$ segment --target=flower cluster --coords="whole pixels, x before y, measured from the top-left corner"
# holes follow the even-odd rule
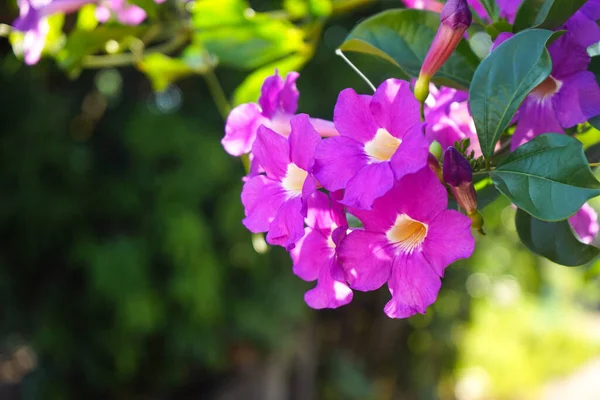
[[[305,294],[306,303],[313,308],[333,308],[350,303],[353,290],[368,291],[377,289],[387,282],[392,298],[385,307],[386,315],[395,318],[404,318],[424,311],[437,298],[445,268],[456,260],[469,257],[474,249],[471,220],[456,210],[448,210],[448,192],[428,164],[430,140],[420,119],[419,106],[407,81],[392,79],[385,80],[372,96],[358,94],[352,89],[342,90],[335,105],[333,123],[311,118],[305,114],[295,115],[298,99],[295,82],[299,75],[291,72],[284,81],[277,73],[265,80],[258,104],[243,104],[233,110],[228,118],[223,146],[233,155],[251,154],[254,166],[245,182],[241,196],[245,211],[244,225],[254,233],[266,232],[266,242],[287,248],[294,263],[293,272],[306,281],[317,280],[317,286]],[[362,228],[349,228],[346,215],[352,215],[362,223]]]

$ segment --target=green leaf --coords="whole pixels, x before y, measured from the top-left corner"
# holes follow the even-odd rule
[[[588,120],[589,124],[593,126],[595,129],[600,130],[600,115],[598,115]]]
[[[278,69],[279,74],[283,76],[292,71],[297,71],[309,60],[303,55],[293,55],[281,60],[267,65],[252,72],[235,90],[233,96],[233,104],[236,105],[257,101],[259,97],[262,84],[267,77],[274,74],[275,69]]]
[[[303,32],[288,21],[271,18],[265,14],[252,14],[248,16],[231,14],[220,15],[227,23],[207,27],[207,23],[213,24],[214,20],[206,22],[205,17],[195,10],[194,23],[197,29],[194,38],[195,42],[206,49],[212,54],[216,56],[221,64],[246,69],[252,69],[294,53],[301,52],[306,49]],[[237,11],[241,11],[241,6]]]
[[[577,140],[565,135],[555,134],[544,134],[519,147],[494,170],[490,174],[497,188],[517,206],[538,219],[546,221],[556,221],[566,219],[575,213],[588,199],[600,195],[600,184],[593,175],[583,152],[582,144]]]
[[[517,110],[529,92],[547,78],[552,68],[551,58],[546,48],[546,44],[555,33],[546,30],[532,29],[518,34],[504,42],[487,57],[481,63],[475,72],[470,88],[470,107],[483,153],[486,158],[490,158],[493,154],[495,146],[503,132],[508,126]]]
[[[360,23],[354,28],[340,48],[341,50],[358,52],[373,55],[381,58],[400,68],[405,74],[411,77],[417,77],[424,59],[432,42],[439,25],[439,14],[421,10],[407,9],[385,11],[367,19]],[[466,41],[461,40],[457,48],[448,60],[434,76],[433,81],[438,84],[463,89],[468,87],[479,62],[478,58],[473,52]]]
[[[486,11],[489,17],[492,21],[497,21],[500,13],[499,8],[495,0],[481,0],[482,5]]]
[[[218,7],[215,5],[213,0],[199,0],[194,3],[192,10],[193,13],[192,18],[193,26],[198,29],[201,28],[209,28],[227,25],[231,25],[243,23],[247,20],[245,13],[250,7],[247,1],[243,0],[221,0]]]
[[[65,47],[58,53],[57,58],[62,68],[69,70],[76,69],[81,61],[85,56],[93,54],[104,48],[107,42],[111,40],[119,42],[130,36],[134,37],[138,36],[148,28],[146,26],[137,26],[103,25],[91,31],[81,30],[76,30],[69,35]]]
[[[210,70],[213,66],[207,60],[204,64],[200,63],[188,63],[183,59],[172,58],[161,53],[155,53],[146,56],[138,65],[138,68],[147,75],[151,82],[154,90],[159,92],[164,90],[173,82],[184,77],[196,74],[203,74]]]
[[[526,29],[530,27],[538,27],[546,29],[555,29],[563,25],[587,0],[524,0],[518,10],[514,24],[514,32],[518,32]]]
[[[577,266],[588,263],[600,254],[600,249],[583,243],[578,240],[568,221],[564,220],[556,222],[549,222],[541,221],[533,217],[523,210],[519,209],[515,217],[516,229],[521,240],[529,250],[554,262],[566,266]]]

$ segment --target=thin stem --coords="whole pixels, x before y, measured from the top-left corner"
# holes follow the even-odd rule
[[[140,61],[140,54],[136,53],[124,53],[122,54],[97,56],[91,55],[84,57],[82,64],[82,67],[91,69],[98,68],[125,66],[134,64]],[[188,32],[182,32],[163,44],[150,48],[143,52],[143,56],[155,53],[171,53],[177,50],[187,42],[188,38]]]
[[[354,71],[366,82],[373,91],[373,92],[377,91],[375,87],[363,73],[345,56],[341,50],[342,49],[338,49],[335,51],[336,55],[340,56]]]
[[[232,108],[213,70],[212,69],[207,72],[203,74],[203,76],[207,84],[212,96],[215,103],[224,120],[225,118],[226,120]]]
[[[600,167],[600,163],[589,163],[589,166],[592,167]]]
[[[473,175],[483,175],[488,174],[494,170],[496,168],[490,167],[489,169],[485,170],[484,170],[473,172]]]

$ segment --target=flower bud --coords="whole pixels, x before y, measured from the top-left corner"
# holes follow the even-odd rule
[[[477,209],[477,196],[472,181],[472,169],[467,159],[457,150],[453,147],[448,147],[444,153],[443,174],[444,182],[449,185],[456,200],[460,207],[463,208],[472,221],[472,228],[477,230],[483,234],[483,217]]]
[[[435,36],[432,44],[426,56],[420,72],[416,87],[420,87],[418,81],[422,81],[421,85],[430,80],[431,78],[447,60],[458,45],[464,34],[471,24],[472,20],[472,15],[466,0],[448,0],[442,10],[440,15],[441,23]]]

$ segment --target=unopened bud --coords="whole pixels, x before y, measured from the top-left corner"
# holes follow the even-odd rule
[[[437,72],[450,56],[458,45],[464,34],[471,24],[472,20],[472,15],[466,0],[448,0],[444,6],[440,15],[441,23],[423,63],[419,76],[419,80],[430,78]]]
[[[472,228],[477,230],[483,234],[483,218],[477,209],[477,196],[472,181],[472,168],[468,161],[458,150],[453,147],[448,147],[444,153],[443,174],[443,179],[445,183],[449,185],[456,200],[460,207],[463,208],[472,221]]]

